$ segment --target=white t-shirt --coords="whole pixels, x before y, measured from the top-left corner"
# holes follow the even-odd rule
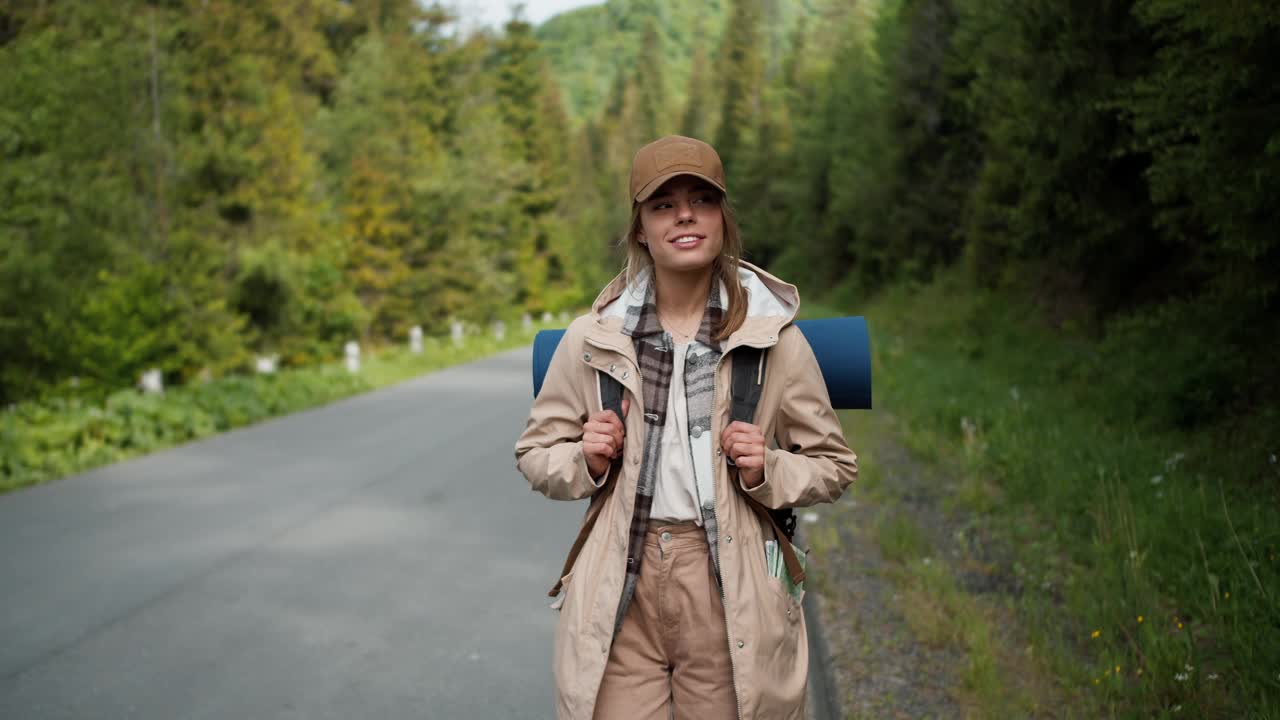
[[[667,416],[661,439],[660,464],[650,516],[654,519],[682,522],[692,520],[702,525],[688,426],[688,411],[685,393],[684,370],[690,343],[673,345],[673,366],[668,401]]]

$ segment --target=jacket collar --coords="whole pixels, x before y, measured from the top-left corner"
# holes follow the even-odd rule
[[[662,338],[653,338],[654,334],[662,337],[665,332],[657,312],[655,284],[650,282],[645,284],[644,299],[640,304],[628,304],[625,308],[625,318],[622,328],[623,333],[636,339],[648,336],[650,343],[660,343]],[[720,322],[723,315],[722,300],[718,285],[712,285],[705,304],[705,309],[694,339],[700,344],[720,350],[720,343],[712,338],[713,327]]]
[[[799,294],[796,286],[785,282],[747,261],[739,260],[738,280],[748,292],[747,316],[740,327],[720,346],[724,353],[738,345],[765,347],[774,345],[782,328],[793,322],[799,307]],[[630,337],[645,332],[662,332],[656,318],[642,320],[644,310],[636,309],[633,331],[628,332],[631,309],[642,308],[651,301],[653,292],[652,271],[650,267],[642,270],[631,284],[627,284],[625,271],[621,272],[608,283],[593,302],[590,314],[594,321],[587,329],[587,336],[598,345],[631,355]],[[699,329],[697,340],[712,347],[709,324],[705,314],[703,325]],[[718,291],[720,308],[727,308],[728,297],[722,281],[718,281],[712,286]]]

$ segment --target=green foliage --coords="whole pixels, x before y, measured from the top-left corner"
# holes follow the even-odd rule
[[[504,35],[453,36],[446,12],[408,0],[354,4],[307,0],[263,4],[229,0],[188,0],[160,3],[22,3],[0,14],[0,219],[0,403],[67,392],[94,398],[134,384],[140,371],[158,366],[171,384],[243,370],[253,353],[278,354],[288,366],[323,361],[348,339],[401,340],[414,324],[440,333],[453,318],[482,322],[518,310],[558,310],[582,302],[604,267],[598,239],[602,203],[565,197],[574,138],[532,27],[515,22]]]
[[[749,129],[751,125],[740,120],[750,117],[759,104],[759,91],[763,76],[763,59],[760,54],[762,13],[759,0],[733,0],[724,38],[720,48],[717,74],[722,86],[722,103],[719,126],[714,143],[724,163],[728,177],[740,162],[740,154],[749,138],[744,131]]]
[[[1216,314],[1215,308],[1186,303],[1110,323],[1100,344],[1087,333],[1046,328],[1036,307],[1024,302],[1026,289],[980,290],[958,269],[943,271],[932,285],[899,283],[864,307],[871,329],[877,405],[898,419],[911,446],[938,460],[959,483],[954,503],[1015,553],[1003,570],[1019,588],[1016,599],[1036,637],[1056,649],[1053,668],[1066,686],[1084,689],[1089,704],[1076,709],[1084,716],[1155,716],[1179,706],[1196,717],[1267,716],[1257,711],[1278,703],[1273,669],[1280,660],[1280,631],[1273,621],[1280,587],[1280,546],[1274,430],[1278,419],[1274,406],[1257,408],[1248,423],[1223,411],[1249,389],[1229,343],[1243,340],[1231,328],[1196,332],[1195,337],[1220,339],[1216,347],[1178,337]]]

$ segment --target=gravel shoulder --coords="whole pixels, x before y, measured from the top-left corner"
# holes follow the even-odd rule
[[[839,502],[801,512],[801,543],[809,546],[813,559],[810,591],[824,647],[820,648],[831,685],[832,716],[854,720],[993,717],[1071,718],[1071,704],[1047,672],[1017,618],[1018,585],[1004,569],[1010,565],[984,527],[983,519],[943,511],[945,497],[955,492],[956,481],[915,456],[894,437],[894,420],[880,410],[872,417],[857,417],[844,421],[852,446],[859,456],[860,479]]]

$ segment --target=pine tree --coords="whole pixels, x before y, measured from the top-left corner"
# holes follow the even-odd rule
[[[751,124],[760,109],[759,90],[763,82],[763,62],[760,51],[762,41],[760,0],[733,0],[731,12],[721,45],[717,76],[723,91],[720,119],[715,145],[724,163],[727,176],[734,177],[739,162],[743,159],[740,155],[751,142],[752,131]]]

